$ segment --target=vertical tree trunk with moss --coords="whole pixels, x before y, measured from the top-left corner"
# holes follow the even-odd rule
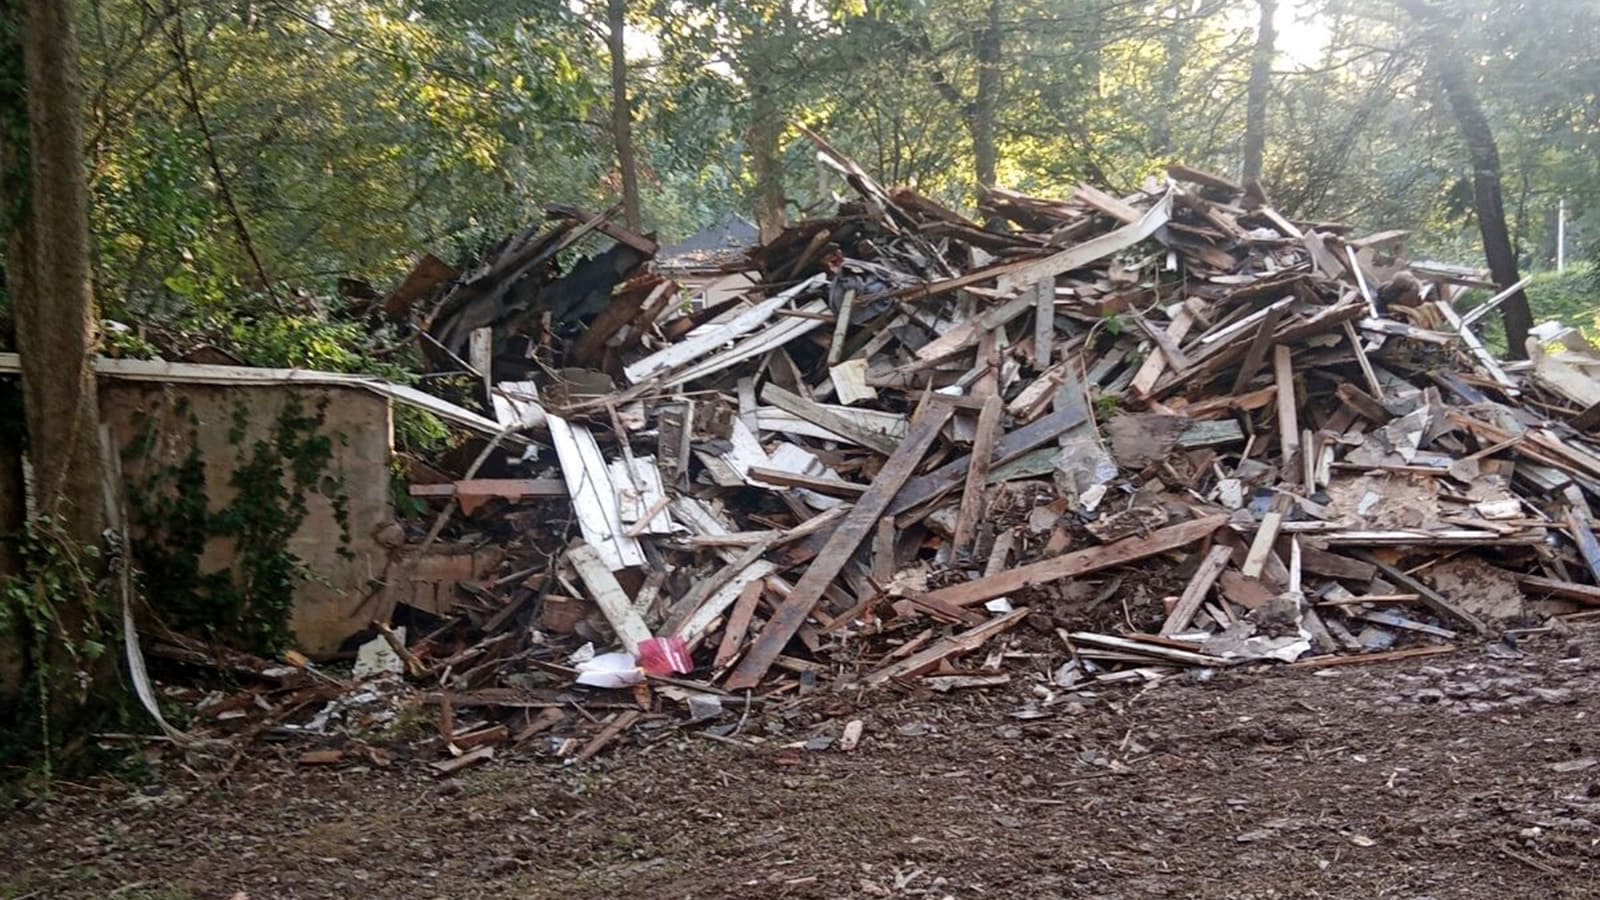
[[[755,184],[754,211],[762,242],[770,241],[778,235],[786,224],[783,176],[780,144],[784,123],[771,88],[758,82],[749,82],[752,91],[751,118],[746,134],[747,151]]]
[[[997,176],[998,156],[996,132],[996,117],[1002,81],[1002,30],[1000,0],[989,0],[984,28],[976,35],[977,85],[969,121],[972,133],[977,187],[994,186]]]
[[[635,157],[631,131],[631,111],[627,91],[627,71],[625,42],[625,0],[608,0],[608,16],[612,103],[613,133],[621,180],[625,220],[628,227],[636,230],[643,227]]]
[[[82,93],[70,0],[3,0],[7,27],[14,26],[23,64],[23,116],[26,122],[26,178],[9,171],[5,181],[7,286],[12,298],[17,347],[22,359],[22,391],[27,429],[35,534],[56,541],[62,552],[79,561],[80,583],[94,574],[82,570],[82,546],[100,544],[103,515],[97,428],[97,400],[91,363],[96,321],[92,296],[82,120]],[[34,621],[50,623],[44,639],[26,647],[26,661],[58,734],[67,734],[89,708],[74,673],[87,672],[91,683],[106,673],[105,656],[97,663],[79,655],[94,617],[92,591],[53,589],[39,573],[28,572]],[[4,143],[13,163],[21,145],[13,102]]]
[[[33,258],[28,228],[22,227],[29,181],[24,81],[20,37],[20,14],[13,0],[0,0],[0,251],[5,257],[0,262],[0,351],[16,351],[13,310],[30,282],[26,274]],[[25,490],[21,464],[26,429],[20,385],[15,378],[0,378],[0,588],[14,583],[25,575],[18,545],[25,523]],[[0,707],[17,708],[10,696],[20,688],[28,668],[21,630],[0,631]],[[19,609],[9,608],[0,611],[19,624],[23,619]],[[0,604],[11,603],[0,594]],[[9,718],[0,715],[0,724]]]
[[[1275,32],[1273,20],[1276,8],[1276,0],[1257,0],[1259,8],[1259,20],[1257,37],[1253,50],[1247,85],[1246,112],[1246,125],[1243,144],[1242,180],[1246,183],[1259,181],[1263,170],[1267,120],[1267,104],[1271,81],[1271,67],[1275,51]]]
[[[91,278],[86,183],[83,154],[82,89],[70,0],[20,0],[29,144],[29,196],[23,225],[30,233],[32,265],[15,309],[18,348],[21,355],[35,499],[39,515],[63,521],[69,536],[82,544],[99,543],[103,519],[97,443],[97,404],[91,358],[96,339],[96,318]]]

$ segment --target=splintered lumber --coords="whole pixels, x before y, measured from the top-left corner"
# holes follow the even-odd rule
[[[732,661],[742,647],[765,586],[762,581],[754,581],[744,587],[733,607],[723,631],[723,636],[712,665],[713,671],[721,671]]]
[[[1438,615],[1464,623],[1480,634],[1488,633],[1488,627],[1479,619],[1457,606],[1427,585],[1397,568],[1386,563],[1366,551],[1356,551],[1357,557],[1375,565],[1387,581],[1419,596],[1422,602]]]
[[[650,630],[598,551],[588,544],[577,543],[568,552],[568,559],[591,593],[592,597],[628,652],[636,654],[640,643],[653,637]]]
[[[1494,381],[1498,385],[1512,395],[1517,393],[1516,384],[1499,365],[1493,355],[1449,303],[1443,300],[1437,300],[1432,302],[1446,320],[1458,333],[1471,354]]]
[[[582,763],[591,759],[642,717],[643,713],[637,710],[628,710],[619,713],[579,751],[572,761],[576,763]]]
[[[1039,281],[1036,286],[1037,293],[1035,317],[1034,348],[1034,369],[1045,370],[1050,364],[1054,332],[1054,320],[1055,278],[1046,278]]]
[[[1290,346],[1279,344],[1273,348],[1273,362],[1275,382],[1277,387],[1276,397],[1280,448],[1285,473],[1293,471],[1293,460],[1300,447],[1301,432],[1298,423]]]
[[[936,400],[921,413],[866,491],[824,545],[788,596],[780,605],[726,683],[729,690],[752,689],[757,685],[867,535],[875,526],[894,496],[905,483],[954,411],[950,405]]]
[[[1600,606],[1600,587],[1585,585],[1534,575],[1517,575],[1516,580],[1525,593],[1538,596],[1551,596],[1573,601],[1590,606]]]
[[[1233,665],[1234,660],[1202,654],[1144,640],[1132,640],[1115,636],[1088,632],[1075,632],[1068,635],[1073,642],[1168,662],[1183,666],[1196,666],[1217,667]]]
[[[1600,584],[1600,542],[1595,538],[1593,522],[1575,508],[1567,512],[1566,522],[1569,534],[1577,545],[1584,563],[1596,581]],[[1574,487],[1573,492],[1577,492]]]
[[[1264,515],[1250,546],[1240,573],[1249,578],[1259,578],[1273,549],[1273,544],[1277,537],[1283,523],[1283,512],[1271,511]]]
[[[1381,404],[1384,398],[1384,392],[1373,367],[1367,355],[1361,339],[1352,323],[1347,321],[1343,325],[1344,330],[1371,393],[1375,400]]]
[[[1232,548],[1219,544],[1212,547],[1202,560],[1177,603],[1159,631],[1161,636],[1170,636],[1186,629],[1230,559]]]
[[[560,416],[547,415],[547,422],[568,491],[572,498],[577,519],[585,540],[612,571],[645,564],[645,558],[638,540],[627,535],[609,473],[609,466],[588,426],[570,424]]]
[[[972,446],[971,462],[966,473],[965,485],[951,547],[952,554],[958,556],[968,551],[978,519],[984,508],[986,480],[999,426],[1002,404],[998,394],[991,394],[986,399],[978,419],[976,436]]]
[[[836,315],[835,326],[829,348],[827,362],[830,367],[837,366],[842,360],[855,298],[855,290],[846,290],[841,305]]]
[[[991,470],[1007,464],[1064,433],[1084,421],[1088,415],[1080,397],[1073,396],[1050,414],[1004,435],[997,441],[990,463]],[[898,515],[963,483],[972,458],[967,454],[931,472],[908,482],[893,501],[889,511]]]
[[[1174,369],[1183,367],[1188,361],[1179,352],[1179,359],[1172,358],[1177,346],[1187,335],[1197,320],[1189,309],[1183,308],[1173,317],[1164,334],[1165,341],[1156,338],[1156,332],[1151,331],[1151,336],[1158,346],[1145,359],[1130,385],[1130,389],[1137,396],[1146,396],[1170,364]]]
[[[1043,258],[1019,260],[982,268],[948,279],[896,290],[883,295],[903,301],[911,301],[937,296],[1001,277],[1008,277],[1016,284],[1031,284],[1069,272],[1125,250],[1148,238],[1167,223],[1171,216],[1172,196],[1170,192],[1161,197],[1137,222],[1085,241],[1075,246]],[[879,297],[867,297],[868,302]]]
[[[491,760],[495,754],[495,747],[491,745],[483,745],[468,751],[461,755],[448,760],[433,762],[428,764],[430,769],[440,776],[450,775],[477,764]]]
[[[859,496],[866,491],[867,486],[856,483],[783,471],[767,467],[751,466],[749,472],[750,480],[778,486],[801,488],[829,496],[852,498]]]
[[[824,283],[826,277],[821,274],[779,293],[746,310],[728,322],[701,330],[680,341],[625,367],[623,371],[629,382],[636,384],[697,360],[729,341],[751,332],[772,318],[784,306],[794,298]]]
[[[892,454],[899,443],[897,439],[862,422],[849,415],[847,410],[838,412],[806,399],[769,382],[761,390],[761,398],[782,410],[838,435],[851,442],[886,455]]]
[[[900,678],[914,677],[933,668],[945,659],[975,650],[994,637],[1005,632],[1020,622],[1030,611],[1024,607],[973,627],[959,634],[941,638],[920,652],[870,673],[859,682],[860,687],[875,688]]]
[[[969,606],[1024,589],[1148,558],[1189,544],[1204,538],[1226,523],[1228,516],[1219,514],[1164,527],[1143,536],[1128,537],[1111,544],[1084,549],[1009,570],[990,576],[930,592],[928,596],[956,606]]]
[[[1385,662],[1451,653],[1458,649],[1456,645],[1447,644],[1443,645],[1416,647],[1398,650],[1347,656],[1322,656],[1307,658],[1288,664],[1289,668],[1315,669],[1328,667]]]

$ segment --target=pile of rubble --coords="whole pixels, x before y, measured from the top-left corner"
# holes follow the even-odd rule
[[[444,772],[512,747],[586,760],[631,728],[645,742],[692,721],[697,732],[742,742],[747,718],[802,702],[813,690],[964,689],[1034,679],[1062,698],[1087,687],[1260,661],[1321,665],[1430,653],[1600,604],[1600,546],[1593,535],[1590,500],[1600,495],[1600,392],[1587,345],[1518,365],[1497,362],[1470,327],[1512,291],[1462,312],[1454,301],[1483,282],[1472,272],[1405,262],[1403,232],[1353,238],[1342,224],[1291,221],[1225,178],[1181,167],[1121,198],[1084,184],[1067,201],[988,191],[979,223],[909,190],[888,190],[817,136],[807,135],[856,194],[831,218],[802,221],[715,271],[654,264],[655,242],[577,210],[510,240],[465,275],[431,261],[384,303],[392,317],[414,320],[435,365],[470,374],[501,427],[454,471],[418,475],[410,491],[431,506],[412,540],[501,547],[503,568],[463,587],[445,617],[406,636],[387,627],[361,654],[369,670],[394,670],[436,713]],[[279,694],[274,726],[357,709],[352,683],[325,675]],[[600,233],[614,243],[561,274],[560,254]]]

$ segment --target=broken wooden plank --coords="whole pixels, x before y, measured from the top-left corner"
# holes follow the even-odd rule
[[[1212,547],[1196,569],[1179,600],[1159,631],[1161,636],[1169,636],[1183,631],[1187,628],[1209,592],[1231,557],[1232,548],[1219,544]]]
[[[1033,367],[1037,372],[1049,368],[1054,340],[1055,307],[1055,278],[1046,278],[1039,281],[1036,286],[1037,291],[1035,317]]]
[[[1005,632],[1020,622],[1030,612],[1026,606],[999,617],[975,626],[959,634],[941,638],[920,652],[870,673],[857,683],[857,687],[876,688],[899,678],[913,677],[929,670],[950,657],[973,651],[994,637]]]
[[[1273,551],[1273,544],[1276,540],[1284,518],[1283,512],[1269,511],[1264,516],[1256,532],[1241,568],[1241,573],[1247,578],[1260,578],[1270,555]]]
[[[1466,624],[1479,634],[1488,633],[1488,627],[1475,616],[1461,609],[1430,587],[1403,571],[1382,561],[1367,551],[1356,551],[1357,557],[1376,566],[1386,580],[1410,592],[1418,594],[1424,604],[1440,615]]]
[[[952,413],[952,407],[936,400],[923,410],[866,491],[824,545],[788,596],[777,609],[728,681],[727,688],[734,690],[754,688],[821,598],[824,591],[846,564],[920,461]]]
[[[614,576],[608,565],[596,548],[581,542],[573,545],[566,555],[590,592],[592,597],[626,650],[636,655],[640,643],[652,638],[651,632]]]
[[[837,366],[843,359],[843,354],[855,299],[855,292],[852,288],[844,293],[840,308],[836,314],[836,321],[828,351],[827,362],[830,367]]]
[[[719,672],[727,667],[742,647],[764,588],[763,581],[753,581],[744,587],[735,603],[724,627],[722,640],[715,655],[712,666],[713,671]]]
[[[899,440],[873,428],[869,425],[844,413],[836,412],[812,401],[807,400],[770,382],[762,388],[761,399],[803,419],[844,437],[849,441],[876,451],[887,456],[894,452]]]
[[[1294,460],[1300,448],[1301,435],[1297,417],[1297,408],[1291,350],[1286,344],[1279,344],[1273,347],[1273,364],[1275,381],[1277,388],[1276,399],[1281,459],[1280,463],[1286,481],[1293,480],[1287,476],[1295,471]]]
[[[1516,579],[1519,586],[1529,595],[1557,597],[1591,606],[1600,606],[1600,587],[1580,584],[1534,575],[1517,575]]]
[[[596,550],[611,571],[645,564],[645,557],[637,539],[628,537],[616,500],[616,492],[609,476],[609,467],[588,426],[572,425],[558,415],[547,415],[547,422],[568,491],[572,498],[575,515],[586,542]]]
[[[769,298],[742,312],[729,321],[715,328],[707,329],[624,367],[623,373],[630,383],[636,384],[694,362],[727,342],[751,332],[766,322],[794,298],[826,283],[826,274],[819,274]]]
[[[1146,396],[1169,366],[1176,369],[1185,367],[1189,361],[1176,349],[1198,320],[1186,306],[1176,313],[1162,335],[1166,340],[1157,342],[1158,346],[1147,356],[1130,384],[1130,389],[1136,397]],[[1149,330],[1153,340],[1156,334],[1151,325],[1140,320]],[[1173,358],[1175,352],[1178,358]]]
[[[971,462],[967,470],[964,489],[951,546],[952,559],[968,554],[976,523],[984,510],[985,484],[999,430],[1002,402],[998,394],[991,394],[986,399],[977,421],[976,436],[972,446]]]
[[[1233,665],[1234,661],[1226,658],[1204,654],[1155,643],[1090,632],[1073,632],[1069,636],[1074,642],[1092,645],[1124,653],[1161,660],[1183,666],[1221,667]]]
[[[637,710],[628,710],[619,713],[607,724],[571,759],[571,763],[583,763],[594,757],[623,732],[634,724],[642,717],[643,713]]]
[[[1129,537],[1111,544],[1089,548],[1005,571],[995,575],[933,591],[928,595],[957,606],[969,606],[1024,589],[1115,566],[1139,561],[1197,541],[1213,533],[1227,521],[1228,516],[1219,514],[1164,527],[1144,536]]]
[[[1004,435],[997,441],[990,465],[992,470],[1011,462],[1059,436],[1085,420],[1088,415],[1080,396],[1068,396],[1052,413]],[[890,512],[899,515],[962,484],[971,460],[971,455],[965,455],[907,483],[890,506]]]

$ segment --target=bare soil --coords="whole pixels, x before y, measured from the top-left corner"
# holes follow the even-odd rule
[[[226,784],[213,788],[172,766],[154,784],[64,786],[52,797],[0,815],[0,897],[437,897],[1333,897],[1600,897],[1600,637],[1592,631],[1526,640],[1517,659],[1474,647],[1440,657],[1317,670],[1255,668],[1047,702],[1036,682],[1017,678],[1013,688],[942,696],[821,700],[830,717],[746,728],[767,738],[758,749],[743,749],[674,729],[645,744],[625,742],[587,766],[565,767],[515,753],[443,781],[415,760],[385,768],[305,769],[292,764],[299,748],[264,745]],[[853,753],[792,747],[858,716],[866,721],[865,739]]]

